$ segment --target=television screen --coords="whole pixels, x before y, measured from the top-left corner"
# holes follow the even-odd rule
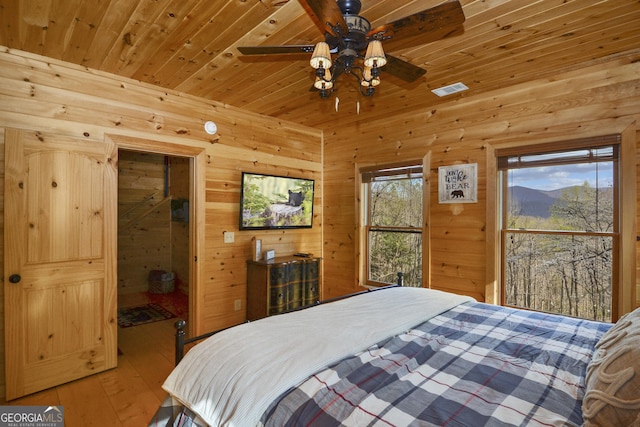
[[[243,172],[241,187],[240,230],[257,229],[304,228],[312,227],[314,193],[314,180],[309,179],[270,175],[258,174]]]

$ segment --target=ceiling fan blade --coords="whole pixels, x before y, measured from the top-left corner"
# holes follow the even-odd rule
[[[404,35],[404,36],[383,41],[384,50],[386,51],[393,52],[404,49],[416,47],[448,38],[464,34],[464,26],[454,26],[442,28],[425,33],[417,33],[414,35]]]
[[[258,55],[281,54],[306,53],[312,53],[314,49],[314,45],[283,45],[281,46],[242,46],[237,48],[242,54],[247,55]]]
[[[399,78],[407,82],[413,82],[425,74],[426,74],[426,70],[401,59],[390,55],[386,55],[387,63],[382,69],[382,70]]]
[[[310,16],[316,25],[321,31],[324,34],[328,33],[334,36],[340,36],[337,34],[336,27],[344,34],[348,34],[348,28],[341,11],[336,1],[334,0],[299,0],[299,2]]]
[[[383,39],[390,38],[397,38],[414,35],[418,33],[422,35],[422,43],[440,39],[441,30],[453,27],[460,26],[466,19],[461,6],[458,0],[451,0],[438,6],[431,8],[372,29],[367,35],[368,38],[379,38]],[[431,39],[424,39],[430,32],[434,32],[437,38]]]

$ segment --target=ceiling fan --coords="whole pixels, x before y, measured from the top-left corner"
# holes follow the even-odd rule
[[[326,41],[313,45],[248,46],[237,47],[243,55],[274,55],[298,53],[312,53],[311,64],[316,70],[316,79],[314,86],[323,98],[331,95],[336,79],[343,73],[353,74],[360,82],[360,92],[366,96],[371,96],[380,82],[380,71],[382,70],[408,82],[413,82],[426,73],[424,69],[401,59],[384,53],[382,49],[382,41],[392,47],[404,48],[437,40],[461,33],[465,16],[458,0],[450,0],[442,4],[372,29],[369,20],[359,15],[362,5],[360,0],[298,0],[324,35]]]

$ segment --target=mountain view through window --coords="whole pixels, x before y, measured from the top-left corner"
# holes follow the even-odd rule
[[[503,169],[503,220],[502,228],[503,292],[504,304],[519,307],[585,318],[610,321],[612,312],[616,234],[616,202],[614,149],[610,146],[593,151],[583,158],[590,161],[575,161],[581,158],[576,152],[555,153],[556,158],[550,161],[542,157],[536,160],[519,158],[525,162],[518,167]],[[564,158],[572,161],[557,161]]]

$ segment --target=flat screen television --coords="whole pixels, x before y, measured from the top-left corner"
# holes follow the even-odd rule
[[[240,211],[240,230],[266,229],[312,228],[314,193],[314,180],[310,179],[242,172]]]

